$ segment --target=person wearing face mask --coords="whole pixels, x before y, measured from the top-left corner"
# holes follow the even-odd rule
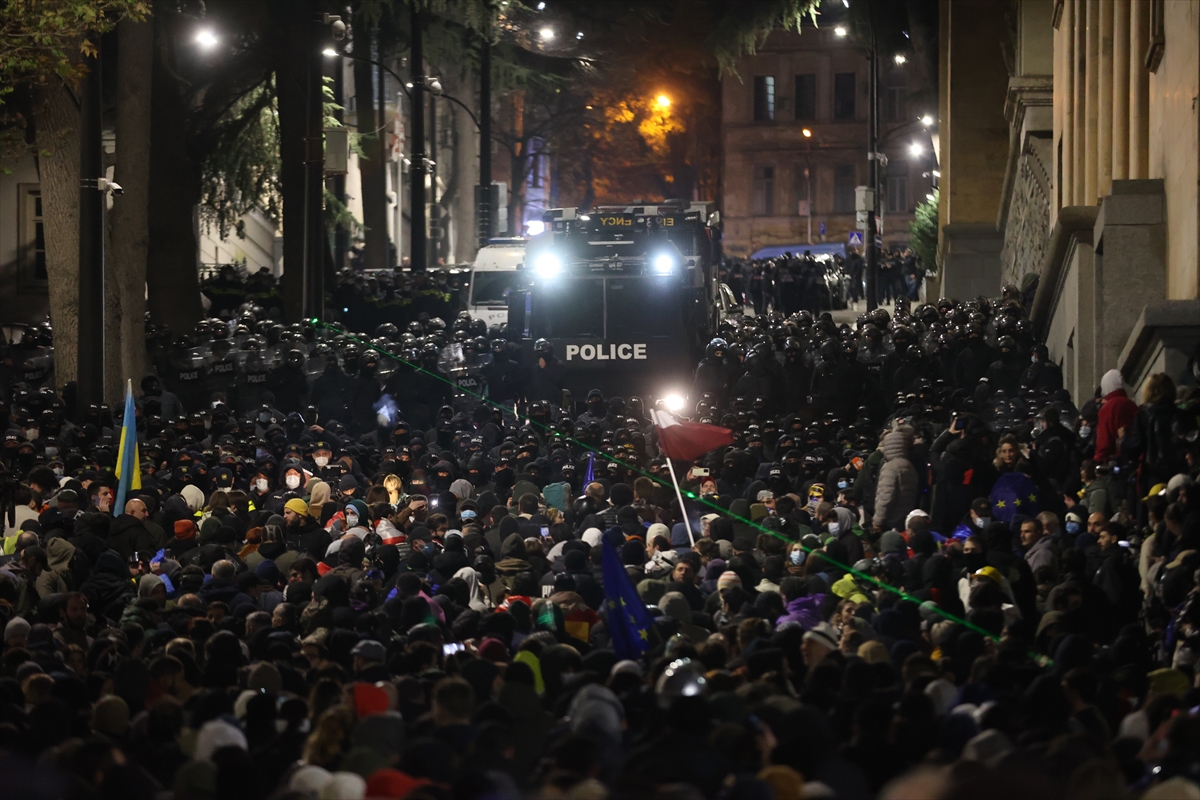
[[[990,502],[985,498],[977,498],[972,501],[966,522],[973,528],[982,531],[992,520],[992,512]]]
[[[1064,520],[1065,543],[1069,546],[1073,544],[1077,536],[1086,531],[1086,523],[1082,514],[1078,510],[1074,510],[1067,513]]]
[[[249,494],[252,502],[255,508],[261,509],[265,509],[270,499],[271,490],[269,474],[265,468],[257,471],[252,477],[249,483]]]
[[[604,400],[602,392],[598,389],[591,389],[587,396],[587,410],[578,417],[575,424],[577,428],[586,427],[595,422],[603,431],[611,431],[608,422],[608,407]]]
[[[285,462],[280,486],[270,493],[267,505],[267,509],[274,513],[280,513],[287,500],[303,494],[306,477],[303,469],[299,462],[293,461]]]
[[[334,454],[331,446],[326,441],[319,441],[314,446],[312,457],[312,461],[318,473],[326,468],[332,459]]]

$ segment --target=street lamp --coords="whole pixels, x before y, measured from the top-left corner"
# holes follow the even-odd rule
[[[906,63],[907,59],[906,55],[902,53],[897,53],[894,57],[894,62],[898,65],[903,65]]]
[[[848,34],[848,30],[844,25],[839,25],[834,28],[834,32],[837,37],[842,38],[846,37]]]
[[[918,142],[912,142],[909,147],[909,152],[912,157],[920,157],[924,152],[924,146]]]
[[[928,127],[932,126],[934,122],[933,116],[927,114],[921,117],[920,121],[923,126]]]
[[[205,50],[210,50],[219,44],[219,39],[210,29],[202,29],[197,34],[195,38],[195,43]]]
[[[655,99],[656,105],[663,110],[670,108],[672,100],[667,94],[659,94]]]
[[[803,128],[801,132],[805,138],[811,138],[812,134],[811,129],[807,128]]]
[[[549,27],[543,27],[539,32],[540,38],[545,41],[552,41],[555,37],[555,31]]]

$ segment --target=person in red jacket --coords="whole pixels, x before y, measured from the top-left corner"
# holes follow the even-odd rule
[[[1136,404],[1128,397],[1124,389],[1121,373],[1115,368],[1105,373],[1101,381],[1102,404],[1098,415],[1094,461],[1100,465],[1106,464],[1118,454],[1117,444],[1121,432],[1132,424],[1136,417],[1138,409]]]

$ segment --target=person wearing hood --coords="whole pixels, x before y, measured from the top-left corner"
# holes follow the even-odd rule
[[[69,590],[67,579],[71,576],[70,563],[76,551],[75,546],[62,537],[55,537],[47,540],[45,546],[48,568],[36,577],[35,588],[40,598],[56,592],[64,593]]]
[[[1122,376],[1119,370],[1111,369],[1102,376],[1100,388],[1101,403],[1095,431],[1096,444],[1093,459],[1096,464],[1105,465],[1118,456],[1118,442],[1122,432],[1130,428],[1137,417],[1138,409],[1136,404],[1130,399],[1125,391]]]
[[[467,584],[469,608],[474,611],[481,612],[489,611],[492,607],[481,585],[478,573],[472,566],[464,566],[452,574],[453,578],[461,580]]]
[[[880,470],[876,489],[873,528],[878,532],[893,529],[903,525],[905,515],[918,504],[918,475],[909,458],[913,440],[913,430],[902,425],[883,436],[882,448],[884,460]]]
[[[710,631],[693,623],[693,614],[689,601],[682,593],[675,591],[669,591],[664,594],[657,604],[667,618],[672,619],[676,623],[678,632],[687,637],[695,646],[699,646],[707,641]]]
[[[109,550],[101,554],[94,565],[90,576],[79,589],[87,597],[89,609],[98,616],[119,620],[128,600],[134,593],[134,588],[127,563],[117,552]]]
[[[193,516],[197,516],[202,513],[205,505],[205,501],[204,492],[196,485],[190,483],[183,486],[178,494],[185,502],[188,510]]]

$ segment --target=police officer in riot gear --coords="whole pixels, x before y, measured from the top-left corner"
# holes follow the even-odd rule
[[[719,337],[711,340],[706,347],[705,358],[701,361],[696,370],[692,393],[692,398],[698,398],[705,394],[710,394],[721,403],[726,399],[729,387],[729,375],[726,363],[727,345],[725,340]]]
[[[534,345],[534,362],[530,369],[526,393],[530,401],[540,400],[556,404],[562,401],[562,390],[565,377],[565,367],[555,354],[553,345],[545,339],[538,339]]]
[[[281,361],[268,373],[267,386],[275,395],[278,408],[286,414],[303,410],[307,406],[308,385],[304,367],[305,361],[303,353],[298,349],[293,348],[286,353]]]

